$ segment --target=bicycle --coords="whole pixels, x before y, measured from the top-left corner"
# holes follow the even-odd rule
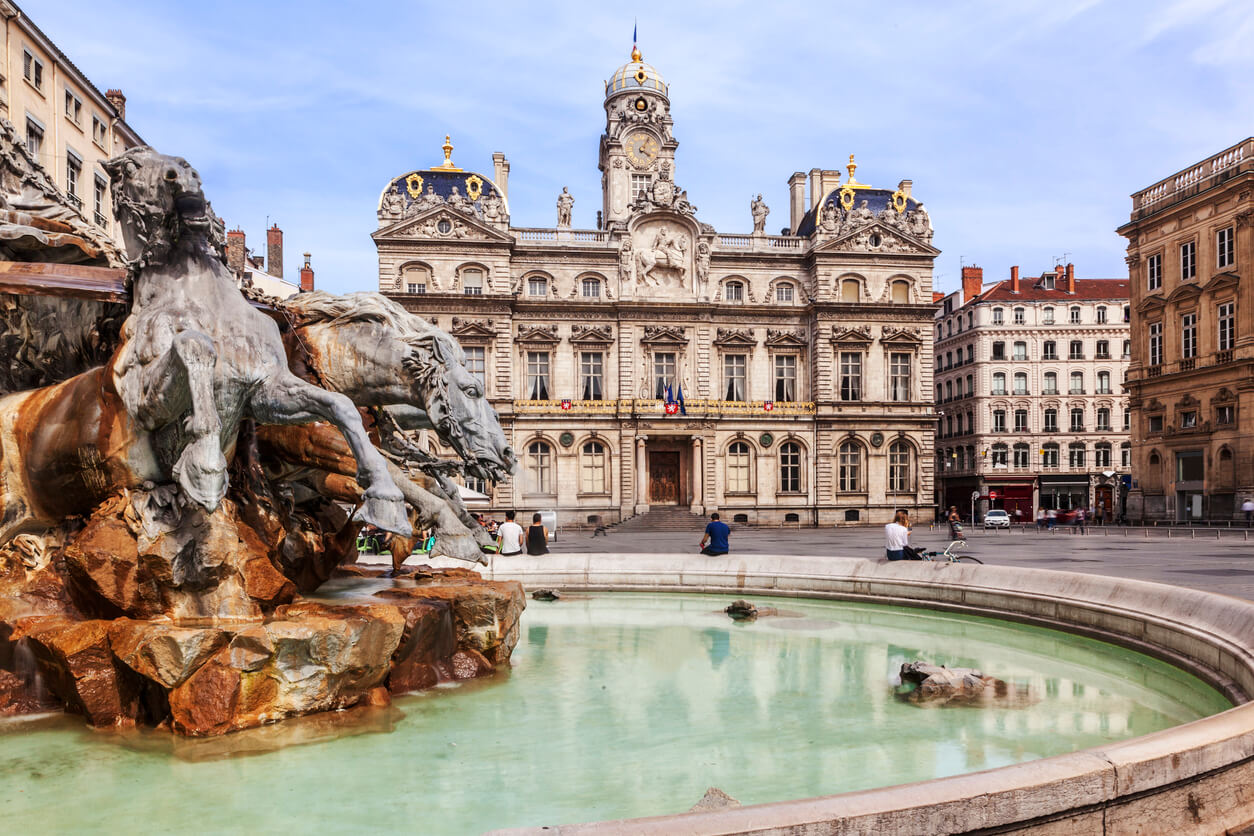
[[[942,559],[950,563],[973,563],[982,565],[984,562],[973,556],[956,552],[967,549],[967,542],[961,538],[953,541],[942,551],[934,551],[920,550],[916,552],[921,560],[938,562]]]

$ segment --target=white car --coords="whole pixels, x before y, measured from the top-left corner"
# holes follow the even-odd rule
[[[1010,528],[1010,517],[1007,511],[1000,509],[993,509],[986,512],[984,519],[984,528]]]

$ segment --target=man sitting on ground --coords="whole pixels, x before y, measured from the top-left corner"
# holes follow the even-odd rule
[[[712,556],[726,555],[729,550],[729,538],[730,530],[729,526],[721,521],[719,513],[715,512],[711,514],[711,521],[707,526],[700,544],[701,554]]]
[[[522,554],[523,528],[515,522],[515,513],[512,509],[506,512],[506,522],[499,526],[497,532],[497,541],[500,555],[505,556]]]

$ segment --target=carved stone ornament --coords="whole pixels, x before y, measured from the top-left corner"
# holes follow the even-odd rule
[[[554,344],[559,342],[557,324],[550,325],[521,325],[515,341],[519,343],[545,343]]]
[[[719,327],[716,332],[715,344],[724,346],[729,345],[748,346],[757,345],[757,340],[753,333],[752,329],[746,329],[724,328]]]
[[[772,347],[802,347],[806,345],[804,332],[799,330],[785,329],[767,329],[766,345]]]
[[[881,342],[892,342],[890,343],[917,345],[923,342],[916,329],[884,327],[881,337]]]
[[[1236,398],[1235,394],[1229,389],[1226,387],[1222,387],[1211,399],[1212,403],[1223,403],[1234,402]]]
[[[612,326],[607,325],[573,325],[570,343],[593,344],[607,344],[612,343],[614,339]]]
[[[870,326],[865,325],[861,326],[847,326],[833,325],[833,331],[831,339],[833,342],[852,343],[870,343],[872,340]]]
[[[635,229],[631,251],[633,255],[632,275],[640,285],[659,288],[664,287],[685,288],[693,257],[691,240],[683,226],[663,221],[648,221]]]
[[[451,333],[460,339],[489,339],[494,338],[496,332],[490,319],[466,319],[454,317],[451,324]]]
[[[668,344],[687,344],[688,340],[682,328],[662,325],[646,325],[644,329],[643,342],[655,344],[663,343]]]

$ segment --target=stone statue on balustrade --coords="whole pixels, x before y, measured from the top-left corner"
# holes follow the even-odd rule
[[[452,186],[447,202],[451,207],[465,214],[473,216],[476,214],[474,203],[466,196],[461,194],[457,186]]]
[[[557,200],[557,226],[560,228],[570,228],[572,221],[572,215],[574,200],[573,196],[569,194],[567,187],[563,187],[562,191]]]
[[[929,216],[922,203],[917,203],[914,209],[907,214],[906,224],[911,235],[921,240],[931,242],[933,235],[933,231]]]
[[[751,201],[751,211],[753,222],[753,234],[764,234],[766,220],[770,210],[763,200],[762,195],[758,193],[757,198]]]
[[[383,198],[380,210],[380,219],[399,219],[401,216],[405,207],[404,199],[395,188],[390,188],[385,194]]]

